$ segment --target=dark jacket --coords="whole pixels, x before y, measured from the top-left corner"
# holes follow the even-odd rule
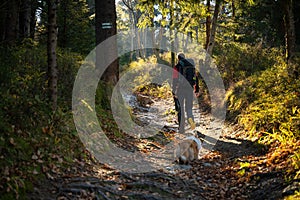
[[[195,65],[193,59],[182,59],[174,66],[173,70],[173,74],[172,78],[173,78],[172,90],[173,94],[176,94],[178,89],[180,87],[182,80],[181,82],[180,77],[185,77],[185,78],[190,84],[194,89],[194,92],[199,92],[198,77],[196,76]],[[179,76],[179,72],[181,75],[183,76],[181,76]]]

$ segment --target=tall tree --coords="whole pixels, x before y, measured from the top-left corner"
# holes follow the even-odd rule
[[[0,41],[5,43],[9,45],[15,45],[18,40],[29,37],[33,38],[36,26],[36,11],[40,2],[37,0],[5,0],[0,2]]]
[[[11,0],[4,2],[7,4],[6,7],[6,13],[5,26],[4,41],[11,45],[15,43],[18,35],[18,18],[20,1],[18,0]]]
[[[282,0],[284,11],[284,17],[285,35],[285,42],[286,54],[287,62],[290,62],[293,58],[295,54],[296,48],[296,38],[295,25],[293,9],[293,0]]]
[[[172,0],[170,2],[170,20],[169,24],[170,28],[170,32],[171,48],[171,67],[175,66],[175,44],[176,32],[174,30],[174,25],[173,25],[175,21],[176,17],[175,16],[174,10],[176,2]]]
[[[70,49],[71,51],[80,53],[87,54],[94,48],[95,44],[92,38],[95,38],[95,33],[93,25],[94,25],[94,20],[91,15],[90,10],[86,1],[78,0],[62,0],[59,5],[57,10],[58,34],[58,46],[64,48]]]
[[[129,20],[130,28],[132,32],[132,35],[134,35],[134,37],[131,37],[131,45],[130,60],[134,59],[133,58],[134,53],[140,57],[142,56],[142,51],[141,40],[140,36],[141,36],[138,31],[138,26],[139,18],[140,18],[142,14],[140,10],[137,5],[138,5],[138,0],[122,0],[122,2],[125,6],[128,11],[129,15]],[[133,50],[137,47],[134,47],[134,43],[135,44],[139,45],[135,51]],[[134,42],[135,39],[138,42]]]
[[[210,4],[210,0],[207,0],[206,5],[206,24],[205,22],[206,28],[206,39],[204,47],[204,49],[207,49],[208,47],[209,42],[210,38],[211,26],[211,19],[210,8],[211,8]]]
[[[222,3],[223,0],[216,0],[216,2],[213,16],[211,28],[210,32],[209,41],[207,47],[207,53],[210,55],[212,55],[214,44],[215,46],[215,36],[217,25],[218,15],[219,15]]]
[[[95,11],[96,43],[97,47],[99,44],[117,33],[116,14],[116,10],[115,1],[111,0],[95,0]],[[107,86],[106,88],[109,88],[117,83],[119,76],[119,72],[118,59],[115,59],[106,69],[101,79]],[[100,64],[100,63],[108,59],[113,58],[117,58],[117,40],[112,40],[110,45],[108,49],[104,49],[96,48],[96,63],[97,67],[107,67]],[[107,91],[107,94],[110,98],[110,91]]]
[[[34,39],[36,26],[37,20],[36,12],[38,8],[38,4],[39,4],[38,0],[31,0],[31,7],[30,12],[31,10],[30,25],[30,38]]]
[[[47,46],[48,66],[48,83],[49,95],[51,102],[53,111],[54,110],[56,110],[57,106],[57,85],[58,78],[57,57],[56,53],[57,41],[57,24],[56,19],[57,21],[57,15],[56,13],[58,4],[58,0],[47,0],[48,12],[48,35]]]
[[[32,9],[31,2],[32,4],[31,0],[22,0],[21,3],[20,9],[19,22],[19,30],[20,36],[21,38],[25,38],[30,37],[30,35],[31,27],[30,29],[31,23],[31,7]]]

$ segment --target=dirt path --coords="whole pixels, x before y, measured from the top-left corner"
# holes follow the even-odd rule
[[[223,128],[221,137],[212,151],[193,163],[189,166],[182,166],[171,171],[165,170],[139,174],[130,174],[115,170],[94,160],[77,160],[73,167],[59,173],[49,173],[48,179],[35,185],[33,193],[29,194],[30,199],[110,199],[139,199],[143,200],[174,199],[200,199],[265,199],[281,199],[282,191],[285,187],[281,172],[272,171],[268,168],[267,164],[263,162],[266,155],[265,148],[243,138],[238,127],[229,125]],[[165,119],[166,125],[163,130],[165,134],[172,135],[175,127],[171,117]],[[201,114],[201,120],[196,123],[204,128],[206,123],[211,120],[209,114],[202,112],[198,108],[196,113]],[[143,140],[139,141],[131,138],[127,138],[127,145],[130,143],[139,143],[147,146]],[[159,106],[169,106],[173,103],[162,102]]]

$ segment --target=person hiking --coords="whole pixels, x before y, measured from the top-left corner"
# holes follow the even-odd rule
[[[178,56],[178,63],[174,66],[172,80],[173,78],[172,91],[175,104],[175,109],[177,112],[179,127],[179,132],[184,134],[185,126],[185,111],[187,116],[188,122],[192,130],[195,129],[195,124],[192,110],[193,104],[193,92],[197,97],[199,94],[199,87],[197,77],[195,71],[195,65],[193,59],[186,59],[184,54],[180,53]]]

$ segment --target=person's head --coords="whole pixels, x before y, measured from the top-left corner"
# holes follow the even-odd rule
[[[178,56],[179,61],[180,60],[185,59],[185,55],[183,53],[179,53]]]

